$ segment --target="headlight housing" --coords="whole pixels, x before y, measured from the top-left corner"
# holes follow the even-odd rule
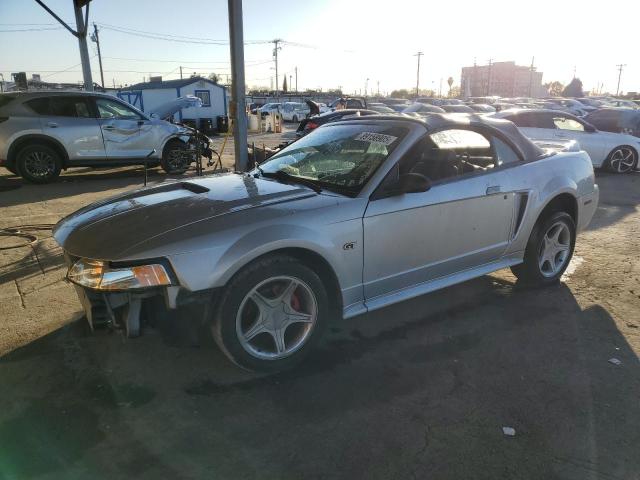
[[[88,259],[79,259],[70,268],[66,277],[72,282],[81,286],[98,290],[112,291],[149,288],[161,286],[167,286],[172,284],[171,279],[165,267],[160,264],[152,264],[115,268],[111,268],[107,262]]]

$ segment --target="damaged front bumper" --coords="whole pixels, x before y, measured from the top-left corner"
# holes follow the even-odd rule
[[[182,306],[198,304],[207,304],[211,302],[214,294],[214,290],[204,290],[196,292],[192,292],[178,285],[161,286],[141,289],[108,291],[91,288],[72,282],[84,311],[91,330],[101,327],[108,327],[122,330],[128,338],[138,337],[141,333],[143,324],[147,321],[151,322],[161,317],[167,316]],[[70,269],[78,259],[65,254],[66,262]]]

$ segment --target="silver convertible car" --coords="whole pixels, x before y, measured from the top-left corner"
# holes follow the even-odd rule
[[[258,371],[275,371],[293,366],[316,344],[330,320],[348,318],[507,267],[525,284],[548,285],[557,282],[571,260],[577,233],[588,225],[597,206],[599,195],[590,158],[582,151],[545,151],[524,137],[512,122],[467,114],[433,114],[421,119],[397,116],[369,116],[325,125],[285,148],[251,172],[219,175],[160,185],[128,193],[90,205],[61,220],[54,230],[55,239],[63,247],[69,266],[68,279],[74,283],[90,322],[107,321],[135,337],[148,320],[183,305],[196,302],[205,303],[203,318],[223,352],[240,367]]]

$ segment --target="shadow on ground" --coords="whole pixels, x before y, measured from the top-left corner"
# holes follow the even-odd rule
[[[357,318],[334,324],[324,344],[297,369],[266,378],[238,371],[209,345],[194,346],[187,336],[148,329],[140,340],[125,341],[116,333],[88,333],[83,322],[70,325],[0,359],[0,380],[4,386],[0,404],[0,479],[50,478],[420,478],[495,478],[632,479],[640,469],[640,363],[606,310],[597,305],[582,309],[566,284],[543,290],[522,290],[507,278],[488,276]],[[513,439],[502,435],[503,425],[517,430]],[[193,311],[183,311],[176,323],[193,317]],[[608,361],[613,356],[623,363],[617,366]]]

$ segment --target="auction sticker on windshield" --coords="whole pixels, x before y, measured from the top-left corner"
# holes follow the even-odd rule
[[[387,146],[391,145],[398,137],[393,136],[384,134],[369,132],[362,132],[355,137],[354,140],[358,140],[373,143],[379,144]]]

